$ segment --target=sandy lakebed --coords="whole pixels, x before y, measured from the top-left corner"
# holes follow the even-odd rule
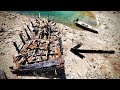
[[[97,24],[96,28],[98,28],[98,34],[95,34],[81,29],[79,30],[74,29],[63,24],[59,23],[57,23],[57,27],[61,30],[62,35],[63,51],[64,55],[63,55],[65,62],[65,74],[67,79],[119,79],[120,77],[120,12],[116,11],[92,11],[96,18]],[[25,25],[30,25],[30,21],[34,21],[35,18],[28,16],[12,13],[4,11],[1,11],[0,14],[0,69],[4,70],[9,80],[10,79],[15,79],[17,75],[13,75],[10,71],[9,67],[15,64],[13,62],[12,55],[18,54],[17,53],[12,43],[12,41],[16,41],[19,43],[20,41],[18,33],[23,29]],[[84,53],[85,58],[83,59],[80,58],[71,52],[70,49],[76,45],[78,44],[76,43],[80,43],[84,44],[79,48],[82,49],[87,49],[106,50],[114,50],[116,54],[94,54]],[[33,77],[28,76],[24,77],[19,77],[22,79],[45,79],[45,77]]]

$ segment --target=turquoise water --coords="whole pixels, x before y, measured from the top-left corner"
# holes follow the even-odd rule
[[[69,24],[73,25],[74,24],[73,21],[77,18],[81,19],[80,20],[85,22],[86,23],[91,24],[89,25],[94,25],[95,27],[96,23],[96,21],[93,17],[92,19],[91,17],[84,14],[83,15],[83,11],[17,11],[17,13],[22,14],[36,16],[38,17],[40,12],[40,16],[46,18],[48,18],[48,12],[49,14],[49,18],[58,22],[63,22],[61,23]]]

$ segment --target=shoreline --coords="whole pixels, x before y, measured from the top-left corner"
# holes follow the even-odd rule
[[[85,15],[87,18],[85,18],[85,20],[84,20],[84,18],[82,18],[82,21],[85,21],[87,23],[93,26],[95,26],[98,25],[96,24],[97,22],[96,22],[96,18],[92,11],[80,11],[79,13],[77,13],[78,14],[77,16],[78,16],[79,19],[81,16],[83,17]],[[54,21],[58,23],[60,23],[68,26],[74,29],[77,29],[80,30],[81,29],[74,24],[75,23],[70,21],[69,22],[61,21],[62,20],[56,19],[56,18],[53,18]],[[26,16],[29,16],[33,18],[37,18],[38,17],[36,14],[34,15],[34,14],[29,14],[29,13],[26,14],[26,13],[22,13],[20,14],[20,12],[13,12],[13,13],[20,14],[20,15],[26,15]],[[47,19],[47,16],[41,16],[41,18]],[[33,13],[32,11],[31,13]],[[89,18],[87,19],[87,18]],[[90,20],[88,21],[88,20]],[[92,20],[94,20],[92,21]],[[89,21],[91,21],[89,22]],[[80,13],[81,13],[81,14]],[[55,16],[54,16],[55,17]],[[76,17],[77,18],[77,17]],[[93,22],[94,21],[94,22]],[[90,23],[91,22],[91,23]]]

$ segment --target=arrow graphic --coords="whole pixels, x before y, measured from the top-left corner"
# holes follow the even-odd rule
[[[76,55],[83,59],[84,57],[85,59],[85,56],[79,53],[92,53],[103,54],[107,53],[110,54],[114,54],[116,52],[112,50],[90,50],[78,49],[82,44],[78,44],[74,47],[70,49],[72,50],[69,50]]]

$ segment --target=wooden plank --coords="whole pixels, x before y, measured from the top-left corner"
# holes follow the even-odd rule
[[[14,45],[17,52],[20,53],[20,51],[18,47],[16,42],[13,42],[13,46]]]

